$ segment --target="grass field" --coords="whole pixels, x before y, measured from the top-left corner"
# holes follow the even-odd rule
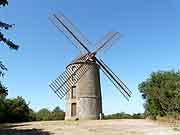
[[[177,125],[170,126],[170,124],[164,124],[147,120],[136,120],[134,119],[130,120],[126,119],[122,119],[120,120],[103,120],[99,121],[95,120],[91,121],[52,121],[30,122],[26,123],[6,124],[0,125],[0,135],[180,135],[180,125],[176,124]]]

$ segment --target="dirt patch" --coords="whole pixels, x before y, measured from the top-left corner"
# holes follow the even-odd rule
[[[0,135],[17,135],[15,134],[22,135],[54,135],[105,135],[180,135],[180,131],[172,129],[176,127],[173,127],[169,126],[159,123],[147,120],[126,120],[122,119],[124,120],[105,120],[83,121],[50,121],[34,122],[15,124],[11,124],[1,125],[0,130]]]

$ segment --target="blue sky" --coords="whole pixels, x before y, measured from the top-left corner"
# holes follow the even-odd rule
[[[9,1],[9,6],[0,9],[0,14],[2,21],[16,24],[14,28],[6,32],[6,35],[21,46],[18,52],[14,51],[2,46],[0,49],[1,56],[0,57],[7,66],[9,70],[2,81],[8,86],[9,92],[8,98],[19,96],[23,96],[33,109],[37,111],[39,109],[45,107],[52,109],[56,106],[60,106],[64,110],[64,101],[59,100],[55,94],[48,88],[48,82],[56,78],[58,74],[62,73],[65,69],[66,65],[75,57],[80,53],[64,35],[55,28],[48,19],[49,14],[60,11],[64,13],[79,29],[94,44],[109,31],[118,31],[124,36],[107,51],[98,55],[101,58],[108,64],[111,68],[127,85],[133,92],[132,99],[128,103],[123,97],[103,74],[101,74],[101,83],[103,99],[103,109],[106,114],[118,112],[126,112],[130,113],[143,112],[143,102],[141,95],[138,91],[138,84],[147,78],[151,72],[159,70],[178,70],[180,63],[179,59],[180,43],[180,16],[180,1],[176,0],[150,0],[152,1],[138,0],[135,1],[131,0],[90,0],[92,1],[78,0],[74,1],[70,0],[49,0],[39,1],[35,0],[23,1]],[[95,49],[93,45],[88,48]]]

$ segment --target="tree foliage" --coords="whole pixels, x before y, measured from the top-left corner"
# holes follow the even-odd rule
[[[7,107],[6,110],[7,118],[8,122],[21,122],[28,121],[29,119],[29,109],[28,105],[23,98],[18,96],[17,98],[11,99],[7,99],[6,102]]]
[[[4,86],[3,85],[0,81],[0,98],[4,98],[8,95],[8,91],[6,87]]]
[[[3,63],[2,62],[1,60],[0,62],[0,77],[3,77],[4,75],[4,71],[7,71],[7,69]]]
[[[28,121],[29,119],[29,109],[28,105],[23,98],[18,96],[17,98],[11,99],[0,98],[0,122],[19,122]]]
[[[29,106],[23,98],[18,96],[17,98],[11,99],[7,99],[3,96],[0,96],[0,123],[9,122],[20,122],[37,121],[55,120],[64,120],[64,118],[65,114],[63,110],[62,110],[58,107],[54,108],[54,110],[52,111],[47,110],[49,109],[43,108],[38,111],[39,112],[34,112]]]
[[[43,120],[44,121],[51,120],[51,115],[50,117],[51,113],[48,109],[44,108],[43,108],[37,112],[36,115],[36,120],[40,121]]]
[[[56,106],[58,107],[55,107],[53,111],[51,113],[51,119],[54,120],[64,120],[65,114],[63,110],[61,109],[59,108],[61,107]]]
[[[7,88],[0,82],[0,122],[19,122],[37,120],[59,120],[64,119],[64,112],[58,107],[55,108],[52,112],[47,109],[42,109],[36,113],[31,109],[23,98],[18,96],[17,98],[11,99],[6,99],[8,92]],[[19,46],[7,38],[6,37],[3,33],[3,31],[8,30],[14,26],[13,24],[9,24],[4,22],[0,20],[0,43],[3,45],[5,45],[11,49],[18,50]],[[3,64],[1,60],[0,61],[0,77],[2,77],[4,76],[4,72],[8,70],[7,69],[5,65]],[[0,0],[0,8],[5,6],[8,5],[8,0]]]
[[[132,114],[126,114],[128,113],[120,112],[122,113],[118,113],[107,115],[105,115],[105,119],[143,119],[144,118],[144,114],[140,113],[135,114],[137,113],[135,113],[131,115]]]
[[[5,36],[3,33],[3,30],[7,30],[12,27],[14,26],[11,24],[10,24],[3,22],[0,20],[0,43],[2,43],[2,45],[5,45],[12,49],[17,50],[18,50],[19,46],[17,45],[7,38]],[[1,60],[0,61],[0,77],[3,77],[5,72],[6,70],[7,72],[7,69],[5,65],[3,64]],[[0,94],[5,94],[6,96],[7,92],[7,89],[1,89],[5,87],[2,87],[2,83],[0,81],[0,88],[1,86],[0,90]],[[3,5],[4,6],[8,5],[8,0],[0,0],[0,9]],[[3,92],[5,93],[2,93]]]
[[[8,1],[6,0],[0,0],[0,6],[3,6],[8,5]]]
[[[59,108],[61,107],[55,107],[53,111],[49,111],[48,109],[44,108],[40,109],[35,115],[36,115],[36,120],[39,121],[44,120],[42,121],[53,120],[64,120],[65,115],[64,111]]]
[[[6,38],[2,32],[2,30],[9,30],[7,29],[14,27],[12,26],[14,25],[10,24],[0,21],[0,42],[5,42],[3,43],[9,47],[9,48],[17,50],[19,47],[19,46],[13,43],[13,42]],[[0,7],[3,6],[8,5],[8,1],[6,0],[0,0]]]
[[[173,115],[176,117],[178,117],[180,113],[180,72],[170,71],[159,71],[157,72],[153,72],[150,77],[145,81],[140,84],[139,85],[139,89],[142,94],[143,99],[145,99],[145,105],[144,103],[145,111],[145,115],[155,119],[158,116],[164,116]]]

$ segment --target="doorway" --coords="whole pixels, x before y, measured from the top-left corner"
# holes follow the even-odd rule
[[[76,116],[76,103],[72,103],[71,108],[71,115],[72,117]]]

